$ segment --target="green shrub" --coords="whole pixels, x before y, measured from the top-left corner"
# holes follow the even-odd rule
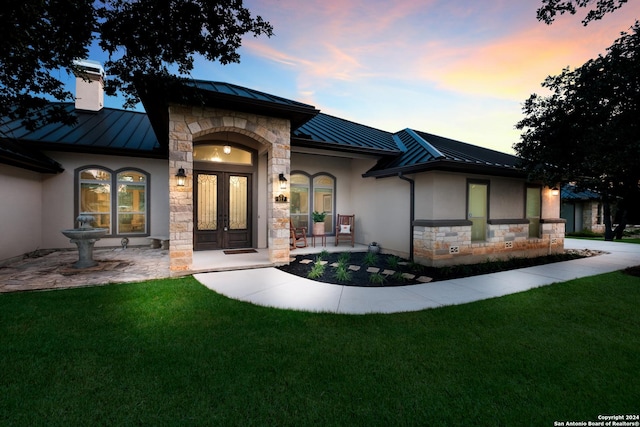
[[[368,266],[375,266],[378,261],[378,255],[372,252],[367,252],[364,258],[363,263]]]
[[[320,259],[317,259],[316,262],[311,269],[307,276],[310,279],[317,279],[323,276],[325,270],[326,264],[323,264],[319,263]]]
[[[317,259],[322,260],[324,260],[328,258],[329,256],[329,252],[325,249],[323,249],[318,255]]]
[[[335,272],[335,276],[338,281],[346,283],[346,282],[350,282],[352,278],[352,275],[350,271],[344,266],[341,266],[337,267]]]
[[[345,264],[349,262],[351,258],[351,253],[349,252],[343,252],[339,255],[338,262],[341,263]]]
[[[389,267],[390,268],[396,270],[397,270],[399,266],[400,258],[396,256],[391,256],[387,258],[387,263]]]
[[[378,273],[372,273],[369,277],[369,279],[370,283],[378,285],[382,285],[385,283],[386,279],[382,274]]]

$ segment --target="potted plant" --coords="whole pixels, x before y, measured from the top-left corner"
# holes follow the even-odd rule
[[[377,242],[373,241],[375,242],[370,243],[368,247],[368,252],[372,253],[377,254],[380,252],[380,247]]]
[[[325,226],[324,222],[327,214],[324,212],[313,211],[312,213],[313,227],[313,234],[316,235],[321,235],[325,234]]]

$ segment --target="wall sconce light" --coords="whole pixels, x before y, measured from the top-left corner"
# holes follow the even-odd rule
[[[553,187],[551,190],[551,195],[553,196],[557,196],[559,195],[559,191],[558,187]]]
[[[177,186],[183,187],[184,185],[185,187],[186,175],[184,168],[180,167],[182,168],[179,168],[177,173],[176,174]]]
[[[284,175],[285,174],[281,173],[279,175],[280,189],[284,190],[286,187],[287,180]]]
[[[227,145],[225,145],[224,144],[223,149],[224,154],[229,155],[231,151],[231,146]]]

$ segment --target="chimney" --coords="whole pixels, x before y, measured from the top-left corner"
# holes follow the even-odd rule
[[[100,62],[88,60],[75,60],[74,63],[80,70],[81,74],[76,76],[76,95],[75,108],[79,110],[94,111],[98,111],[102,109],[104,104],[104,82],[105,72]]]

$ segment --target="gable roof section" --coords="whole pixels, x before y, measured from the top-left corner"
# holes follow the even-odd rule
[[[369,177],[385,177],[392,176],[402,173],[414,173],[432,170],[441,170],[478,173],[494,175],[522,176],[523,172],[517,167],[518,158],[515,156],[424,132],[405,129],[392,135],[404,152],[397,157],[381,159],[375,166],[362,176]]]
[[[168,108],[169,103],[175,103],[185,105],[197,105],[281,118],[290,120],[292,129],[296,128],[314,117],[319,111],[313,106],[255,90],[228,83],[193,79],[168,79],[164,80],[144,79],[135,84],[142,102],[158,138],[163,146],[168,146],[168,125],[169,121]]]
[[[4,135],[27,144],[34,148],[58,151],[87,152],[102,154],[139,156],[161,158],[166,158],[166,151],[160,150],[160,145],[153,131],[147,115],[143,113],[118,109],[104,108],[97,112],[75,110],[74,103],[64,103],[65,109],[76,114],[78,121],[76,125],[71,126],[59,123],[48,124],[30,132],[21,124],[20,120],[10,121],[0,124]]]
[[[395,142],[391,133],[322,113],[320,113],[296,129],[292,133],[292,146],[315,148],[337,151],[378,155],[398,155],[402,152]]]

